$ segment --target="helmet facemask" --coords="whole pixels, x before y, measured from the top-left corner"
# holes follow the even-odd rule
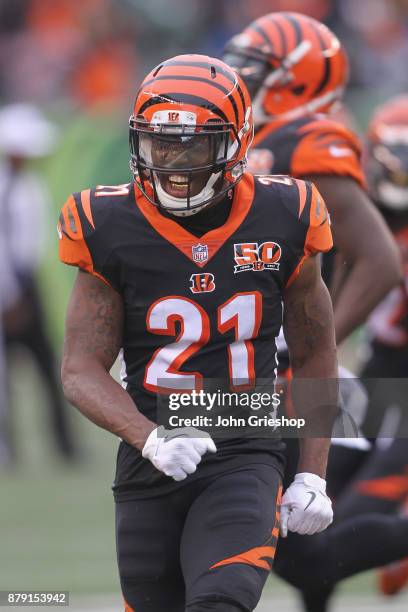
[[[269,58],[266,57],[265,54],[255,49],[242,49],[233,46],[229,47],[227,46],[223,56],[223,61],[233,68],[240,76],[244,82],[247,88],[252,101],[255,99],[259,91],[264,85],[267,78],[273,70]],[[281,58],[273,56],[273,59],[279,63]]]
[[[394,212],[406,211],[408,208],[408,147],[405,145],[387,146],[381,143],[372,147],[367,169],[373,197],[378,203],[382,207]]]
[[[282,72],[281,66],[283,59],[270,53],[267,54],[255,48],[243,48],[233,45],[227,46],[222,59],[237,72],[244,82],[252,99],[253,117],[255,126],[259,126],[271,120],[271,116],[265,112],[264,105],[265,98],[271,83],[278,85],[286,84],[288,76]]]
[[[221,197],[241,178],[246,164],[237,161],[241,146],[241,137],[233,124],[217,121],[210,121],[205,124],[196,124],[192,113],[178,113],[184,122],[166,123],[160,121],[160,117],[156,116],[150,121],[132,116],[130,120],[130,131],[131,167],[133,174],[137,176],[137,185],[144,195],[155,205],[176,216],[185,216],[195,214]]]

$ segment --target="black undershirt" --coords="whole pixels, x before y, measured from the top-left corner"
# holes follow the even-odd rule
[[[165,215],[174,220],[185,229],[197,237],[200,237],[206,233],[225,224],[231,211],[232,197],[228,195],[220,202],[193,215],[184,217],[176,217],[172,215]]]

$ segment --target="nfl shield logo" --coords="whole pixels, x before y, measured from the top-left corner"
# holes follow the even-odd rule
[[[192,246],[192,257],[194,262],[202,263],[208,260],[208,249],[207,245],[203,245],[199,244],[198,245]]]

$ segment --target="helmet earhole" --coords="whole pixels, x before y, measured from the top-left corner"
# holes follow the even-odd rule
[[[299,85],[293,88],[292,89],[292,93],[299,96],[303,94],[306,88],[306,85]]]

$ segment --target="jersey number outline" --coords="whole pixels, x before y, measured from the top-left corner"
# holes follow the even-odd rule
[[[180,331],[174,341],[156,350],[145,368],[144,387],[151,391],[159,393],[186,392],[202,389],[203,377],[200,372],[181,372],[182,366],[190,357],[207,344],[210,338],[210,323],[209,316],[201,306],[189,298],[181,296],[167,296],[156,301],[150,306],[146,318],[147,328],[151,333],[176,337],[176,322],[180,323]],[[255,354],[252,340],[258,336],[262,318],[262,294],[258,291],[237,293],[217,308],[217,328],[221,335],[233,330],[235,339],[227,348],[231,389],[236,390],[251,389],[255,380]]]
[[[294,183],[293,178],[285,175],[256,175],[257,180],[262,184],[268,186],[274,183],[277,183],[289,186],[292,186]]]

